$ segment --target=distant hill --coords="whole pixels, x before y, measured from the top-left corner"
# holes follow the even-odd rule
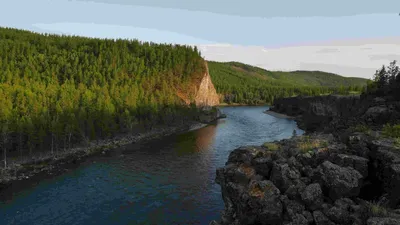
[[[228,62],[224,63],[220,62],[208,61],[210,73],[218,93],[222,94],[222,100],[227,103],[239,103],[248,104],[269,103],[278,97],[286,97],[296,95],[316,95],[333,93],[344,94],[359,92],[366,85],[368,80],[363,78],[345,77],[336,74],[318,71],[295,71],[291,72],[271,71],[238,62]]]

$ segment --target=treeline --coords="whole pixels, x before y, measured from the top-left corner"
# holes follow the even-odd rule
[[[387,66],[383,65],[380,69],[376,71],[373,78],[373,82],[369,82],[366,89],[365,94],[370,95],[382,96],[391,97],[397,100],[400,100],[400,69],[398,65],[396,59]]]
[[[148,128],[156,124],[171,124],[195,118],[197,111],[194,107],[183,106],[181,99],[177,97],[177,91],[191,93],[191,82],[204,74],[206,68],[205,63],[197,49],[187,46],[158,44],[129,40],[96,39],[71,36],[44,35],[8,28],[0,28],[0,126],[1,136],[0,145],[4,153],[17,152],[21,155],[31,154],[35,151],[46,150],[70,149],[74,143],[106,138],[122,132],[131,132],[136,126],[143,125]]]
[[[360,93],[366,85],[366,79],[356,78],[346,78],[327,73],[319,72],[307,72],[303,71],[291,72],[275,72],[267,71],[263,69],[235,62],[226,63],[212,62],[208,62],[211,77],[218,93],[222,95],[222,101],[229,104],[233,103],[246,104],[262,104],[266,103],[271,104],[276,98],[289,97],[299,95],[311,96],[327,94],[341,94],[343,95],[355,93]]]

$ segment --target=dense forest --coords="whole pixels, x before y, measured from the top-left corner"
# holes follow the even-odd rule
[[[3,151],[5,160],[8,156],[31,156],[38,152],[48,151],[52,154],[70,149],[76,144],[87,143],[91,141],[109,138],[120,134],[137,132],[141,129],[150,129],[156,125],[174,125],[197,119],[200,111],[192,104],[188,106],[183,103],[182,96],[193,103],[195,84],[199,83],[207,68],[205,62],[196,47],[141,42],[137,40],[105,39],[40,34],[11,28],[0,28],[0,146]],[[295,76],[282,73],[266,71],[258,68],[236,63],[223,64],[209,61],[209,70],[218,93],[222,94],[225,102],[250,104],[271,103],[274,98],[295,95],[315,95],[335,92],[344,93],[351,91],[360,91],[360,86],[365,80],[338,79],[329,74],[323,75],[306,72],[296,72]],[[334,85],[327,85],[331,81]]]
[[[317,71],[272,72],[256,67],[236,62],[221,63],[209,61],[208,63],[211,77],[218,93],[222,94],[223,102],[227,103],[252,104],[257,104],[272,103],[275,98],[288,97],[296,95],[311,95],[330,94],[334,93],[339,94],[348,94],[361,92],[367,83],[367,79],[357,78],[347,78],[334,74]]]
[[[144,125],[148,128],[156,124],[174,124],[195,118],[197,111],[196,107],[183,105],[181,99],[177,97],[177,92],[185,92],[190,98],[192,82],[202,76],[206,69],[204,60],[197,49],[187,46],[158,44],[129,40],[96,39],[71,36],[45,35],[9,28],[0,28],[0,128],[1,134],[0,145],[4,153],[13,152],[19,155],[31,155],[34,151],[43,150],[55,151],[69,149],[74,143],[107,138],[122,132],[130,132],[139,125]]]

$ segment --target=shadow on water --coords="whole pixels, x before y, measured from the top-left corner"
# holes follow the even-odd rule
[[[50,224],[54,225],[59,224],[208,224],[210,220],[218,219],[223,208],[223,203],[219,187],[215,182],[215,170],[225,164],[230,152],[235,148],[244,145],[260,145],[265,142],[290,137],[294,129],[301,134],[294,121],[276,118],[262,113],[268,107],[225,107],[221,109],[228,116],[214,125],[210,125],[204,128],[179,135],[173,135],[161,140],[125,146],[111,156],[94,158],[68,173],[42,181],[37,185],[22,192],[14,193],[10,201],[0,203],[0,224],[39,224],[43,225]]]

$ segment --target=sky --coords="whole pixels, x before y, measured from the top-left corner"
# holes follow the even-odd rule
[[[94,37],[138,39],[145,41],[194,45],[198,46],[206,60],[225,61],[238,61],[272,70],[321,70],[337,73],[344,76],[353,76],[371,78],[377,68],[394,60],[400,60],[400,15],[400,0],[382,0],[378,1],[368,0],[279,0],[228,0],[96,0],[0,0],[1,9],[0,18],[0,26],[12,27],[47,33],[70,34]]]

